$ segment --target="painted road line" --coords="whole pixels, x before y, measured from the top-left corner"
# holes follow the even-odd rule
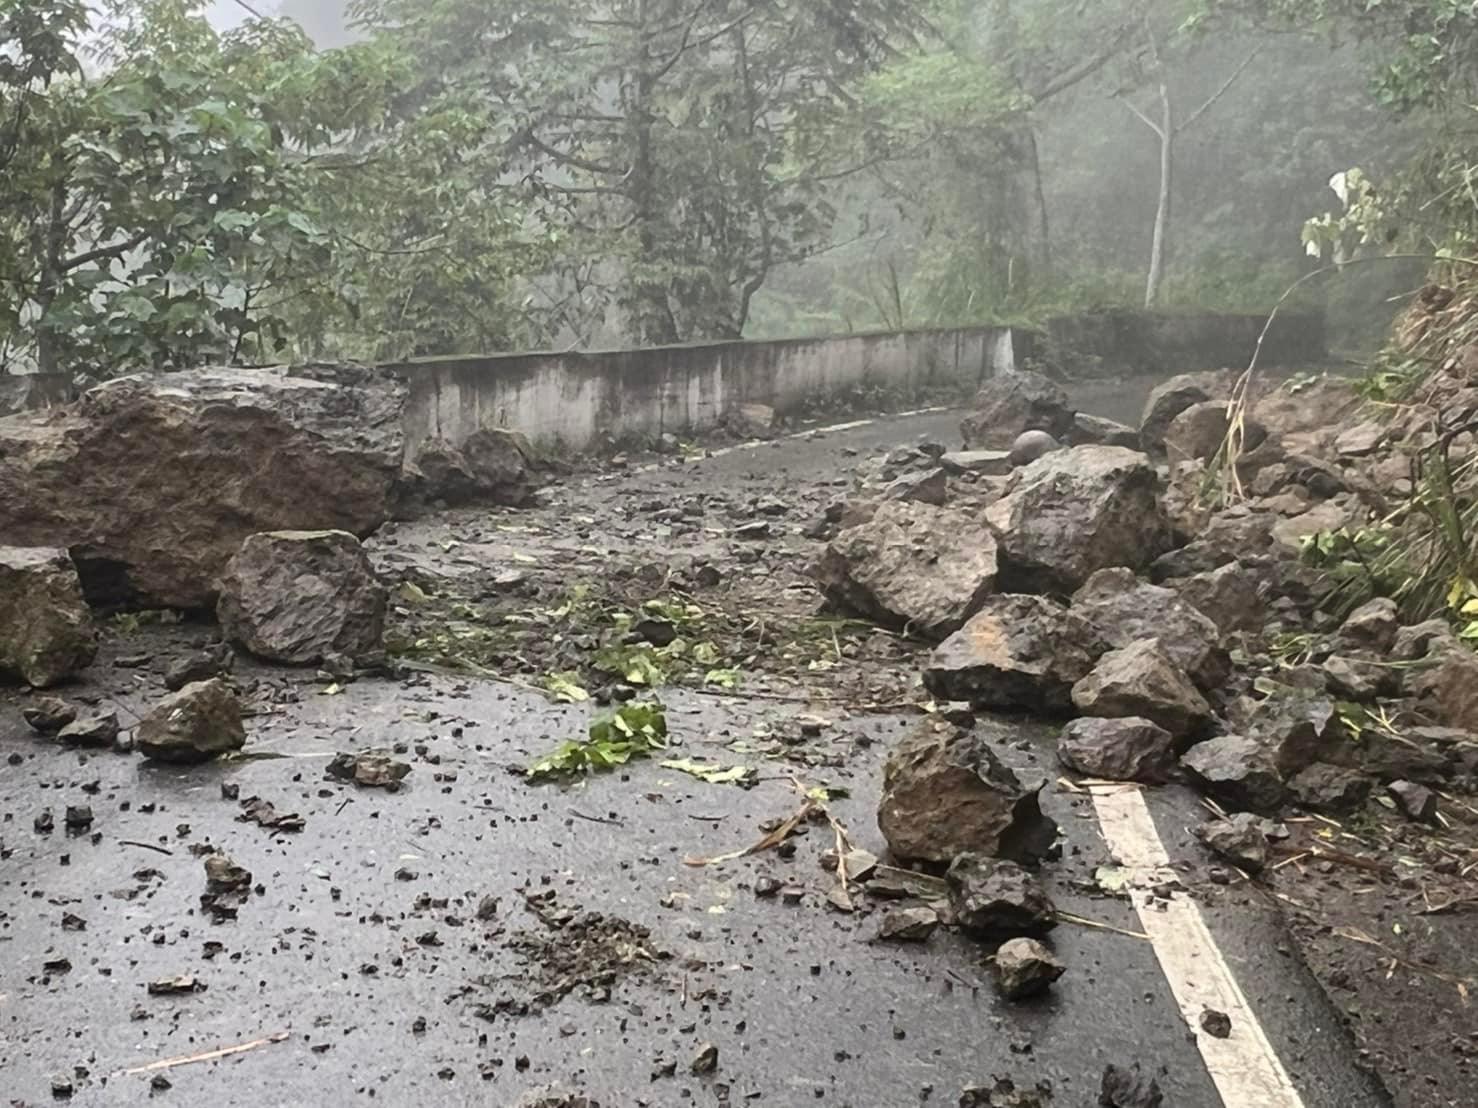
[[[1130,894],[1145,933],[1150,937],[1156,956],[1182,1014],[1193,1033],[1205,1065],[1227,1108],[1303,1108],[1303,1102],[1216,944],[1195,901],[1183,892],[1164,888],[1178,881],[1140,789],[1132,786],[1093,787],[1092,794],[1102,833],[1115,860],[1131,872]],[[1208,1008],[1230,1016],[1231,1032],[1225,1039],[1209,1035],[1200,1025],[1202,1013]]]

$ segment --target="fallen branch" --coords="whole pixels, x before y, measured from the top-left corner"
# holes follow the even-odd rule
[[[1092,929],[1105,931],[1145,941],[1150,941],[1150,937],[1146,933],[1134,931],[1073,914],[1059,910],[1054,915],[1060,921]]]
[[[161,1060],[121,1071],[124,1076],[155,1072],[189,1064],[211,1061],[247,1052],[264,1046],[283,1042],[289,1038],[289,1032],[281,1031],[249,1042],[190,1055],[180,1056]]]
[[[153,844],[140,841],[130,840],[119,840],[120,845],[136,847],[153,851],[168,856],[172,856],[173,852],[167,848]]]

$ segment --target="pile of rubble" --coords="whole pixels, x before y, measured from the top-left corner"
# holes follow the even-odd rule
[[[405,386],[371,370],[319,368],[296,371],[216,369],[124,378],[91,389],[76,404],[0,418],[0,532],[8,545],[0,546],[0,678],[41,690],[64,684],[93,664],[98,648],[97,610],[164,609],[215,613],[221,638],[173,666],[165,681],[172,693],[127,732],[112,712],[81,713],[56,698],[37,698],[24,711],[34,730],[64,743],[134,749],[155,760],[197,761],[240,749],[245,741],[241,705],[229,679],[235,648],[280,665],[315,665],[340,678],[381,657],[388,595],[359,542],[386,523],[434,504],[527,502],[535,487],[530,448],[517,434],[481,431],[455,446],[433,439],[408,450],[403,436]]]
[[[1414,821],[1435,822],[1437,788],[1470,783],[1478,758],[1478,659],[1441,620],[1403,627],[1395,602],[1380,597],[1339,619],[1324,579],[1299,556],[1310,537],[1384,517],[1410,490],[1410,466],[1385,423],[1364,421],[1352,385],[1330,377],[1271,389],[1248,406],[1236,476],[1247,495],[1233,506],[1206,507],[1202,493],[1221,474],[1235,374],[1206,372],[1173,378],[1151,394],[1139,430],[1074,413],[1052,381],[1020,372],[989,381],[962,427],[965,452],[927,443],[893,451],[810,529],[827,543],[812,572],[830,603],[934,644],[922,678],[949,723],[930,721],[903,742],[889,759],[878,823],[897,858],[949,868],[955,918],[964,929],[1002,943],[996,962],[1006,995],[1023,995],[1061,970],[1036,942],[1051,913],[1020,864],[1040,860],[1055,834],[1036,799],[971,731],[973,711],[1025,713],[1064,721],[1056,753],[1064,769],[1092,780],[1152,784],[1187,779],[1230,815],[1208,822],[1198,835],[1210,849],[1250,873],[1268,861],[1272,817],[1291,804],[1333,816],[1351,812],[1376,795]],[[1478,393],[1460,389],[1450,402],[1461,407]]]

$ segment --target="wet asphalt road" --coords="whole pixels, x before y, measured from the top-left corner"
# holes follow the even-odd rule
[[[704,783],[647,762],[571,789],[533,788],[508,772],[582,727],[587,714],[502,685],[431,677],[410,684],[363,680],[330,697],[304,677],[298,702],[251,722],[250,750],[279,757],[185,770],[151,767],[132,757],[61,750],[33,739],[13,703],[0,701],[0,760],[0,810],[0,1103],[50,1104],[52,1076],[71,1076],[77,1105],[516,1105],[528,1091],[554,1085],[614,1106],[708,1104],[899,1106],[955,1103],[963,1086],[1007,1075],[1023,1086],[1050,1081],[1054,1105],[1092,1106],[1104,1066],[1138,1064],[1155,1072],[1172,1108],[1212,1108],[1220,1103],[1148,943],[1107,930],[1062,924],[1051,940],[1070,970],[1048,997],[1019,1006],[997,1000],[975,945],[942,932],[917,948],[873,944],[877,914],[842,915],[826,905],[820,855],[833,844],[823,825],[810,828],[790,861],[769,853],[703,869],[683,864],[684,856],[732,851],[756,840],[760,822],[792,813],[798,796],[781,763],[753,790]],[[1251,891],[1229,892],[1206,907],[1214,935],[1308,1106],[1354,1108],[1385,1103],[1362,1075],[1333,1013],[1290,953],[1270,906]],[[520,891],[553,891],[561,907],[611,914],[651,929],[650,950],[667,956],[618,983],[604,1003],[573,994],[538,1015],[480,1017],[478,1007],[527,990],[528,968],[506,942],[519,929],[543,933]],[[695,477],[720,483],[761,470],[797,482],[827,479],[847,455],[928,436],[953,443],[957,415],[927,413],[650,473],[653,491]],[[848,718],[839,710],[818,743],[846,756],[846,770],[805,771],[805,782],[851,788],[832,808],[860,846],[883,853],[874,816],[885,746],[914,721],[905,717]],[[1064,829],[1064,858],[1045,873],[1059,908],[1116,928],[1138,928],[1130,905],[1092,890],[1093,868],[1110,861],[1088,799],[1050,786],[1043,803]],[[795,706],[671,693],[669,722],[683,753],[721,755],[723,745],[795,714]],[[324,780],[331,752],[424,743],[406,788],[392,795]],[[257,888],[233,922],[212,923],[197,904],[205,878],[192,844],[212,844],[250,870]],[[1056,778],[1050,731],[1004,720],[990,723],[1002,756],[1026,777]],[[1205,867],[1186,829],[1198,821],[1194,796],[1168,788],[1150,795],[1157,828],[1174,859]],[[305,817],[302,833],[275,833],[237,819],[239,804],[221,798],[223,782]],[[223,1059],[167,1069],[167,1090],[125,1069],[284,1033],[287,1038]],[[808,889],[799,906],[754,896],[754,882],[767,875]],[[149,980],[195,974],[206,989],[173,998],[147,995]],[[67,835],[61,815],[67,805],[92,806],[91,834]],[[718,1072],[695,1078],[687,1064],[704,1041],[719,1047]],[[496,920],[477,922],[474,908],[489,893],[500,900]],[[49,836],[31,827],[42,808],[56,814]],[[664,1059],[678,1062],[675,1077],[653,1077]],[[65,913],[85,919],[85,931],[63,928]],[[122,699],[135,712],[155,693]]]

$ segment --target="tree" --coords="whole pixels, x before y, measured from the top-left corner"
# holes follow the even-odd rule
[[[898,0],[614,0],[602,4],[549,0],[533,8],[514,0],[360,0],[355,9],[363,27],[413,49],[424,78],[416,103],[452,96],[477,98],[487,105],[491,125],[475,155],[491,181],[528,201],[531,220],[560,241],[565,257],[542,282],[548,296],[593,321],[614,307],[624,337],[645,344],[741,335],[755,294],[774,268],[827,247],[834,211],[827,195],[831,187],[881,156],[857,122],[854,84],[916,30],[911,4]]]

